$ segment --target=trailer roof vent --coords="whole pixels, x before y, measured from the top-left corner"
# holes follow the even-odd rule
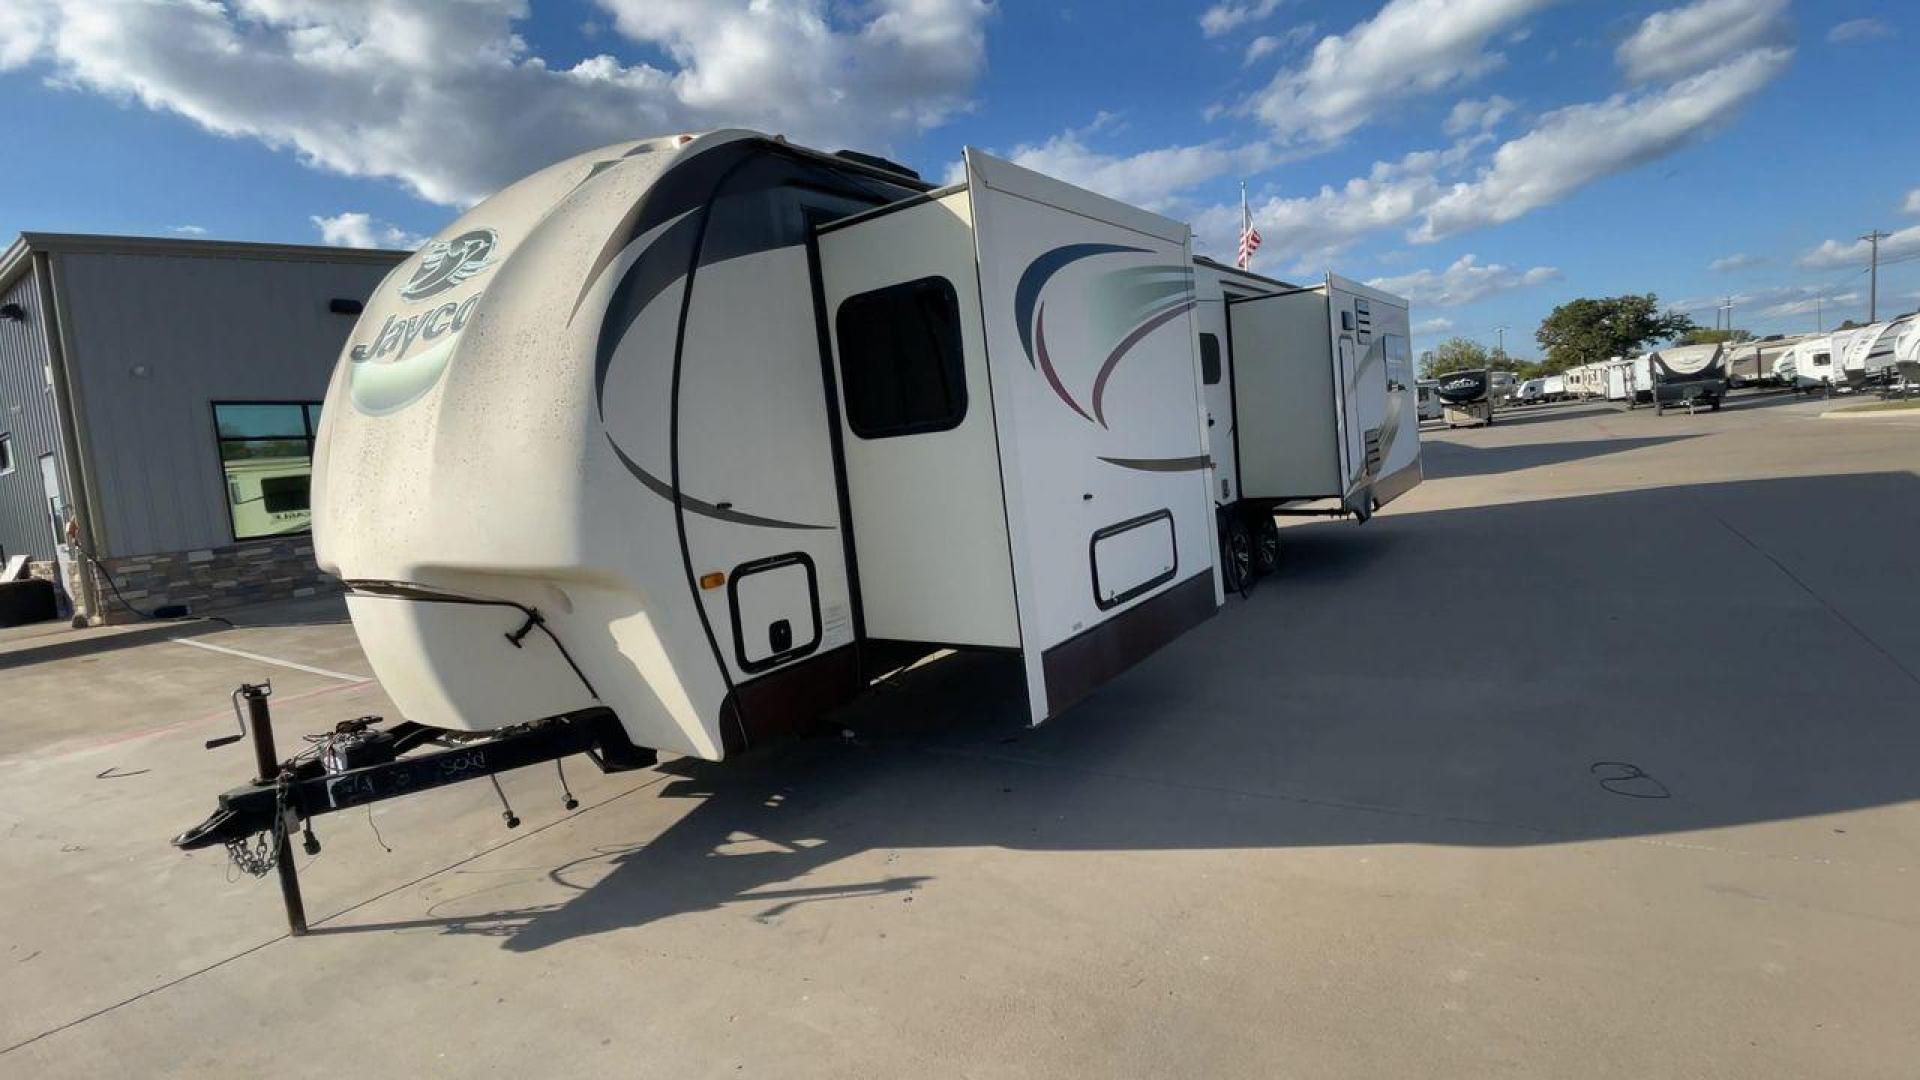
[[[917,171],[886,158],[858,151],[843,149],[835,152],[835,156],[866,166],[906,177],[919,182],[922,178]]]
[[[359,300],[348,298],[334,298],[329,301],[329,311],[334,314],[359,316],[363,310],[363,303]]]

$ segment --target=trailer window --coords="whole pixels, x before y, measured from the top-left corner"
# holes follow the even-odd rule
[[[860,438],[875,439],[948,430],[961,424],[967,403],[957,295],[951,283],[941,277],[928,277],[851,296],[842,303],[835,318],[848,425]]]
[[[1205,385],[1216,385],[1220,383],[1223,375],[1220,344],[1217,336],[1209,333],[1200,333],[1199,338],[1203,381]]]

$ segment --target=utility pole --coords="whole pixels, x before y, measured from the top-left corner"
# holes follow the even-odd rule
[[[1878,245],[1881,240],[1888,238],[1890,234],[1876,229],[1860,238],[1870,243],[1870,293],[1869,324],[1877,322],[1877,281]]]
[[[1504,334],[1510,327],[1505,324],[1494,327],[1497,337],[1496,353],[1503,361],[1505,357],[1504,342]]]

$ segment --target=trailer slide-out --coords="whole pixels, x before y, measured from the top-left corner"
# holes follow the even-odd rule
[[[1279,541],[1272,517],[1292,506],[1320,502],[1362,520],[1421,481],[1418,402],[1411,357],[1408,306],[1406,300],[1330,274],[1319,285],[1300,287],[1199,258],[1195,267],[1199,327],[1213,454],[1217,468],[1216,502],[1227,514],[1223,531],[1230,588],[1238,571],[1234,555],[1242,529],[1254,539],[1255,572],[1271,569]]]
[[[329,740],[328,764],[268,762],[180,845],[229,844],[405,788],[403,750],[430,744],[465,754],[462,778],[586,751],[605,767],[635,767],[661,750],[719,761],[771,736],[802,730],[900,663],[944,647],[983,651],[1018,665],[1030,723],[1044,722],[1217,611],[1225,599],[1220,524],[1290,500],[1330,498],[1361,517],[1420,479],[1405,301],[1335,278],[1308,290],[1194,263],[1187,226],[970,150],[961,182],[934,189],[903,168],[867,155],[819,153],[751,132],[724,131],[619,144],[548,167],[470,209],[376,289],[332,378],[318,440],[311,496],[318,561],[345,581],[354,628],[382,685],[406,718],[404,739],[346,724]]]

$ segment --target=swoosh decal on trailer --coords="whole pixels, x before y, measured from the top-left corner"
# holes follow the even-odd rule
[[[1057,396],[1078,414],[1089,421],[1094,419],[1078,403],[1066,389],[1051,361],[1046,346],[1044,330],[1044,319],[1045,305],[1041,303],[1035,322],[1035,331],[1037,347],[1037,364],[1050,386]]]
[[[811,530],[832,530],[836,526],[801,523],[743,513],[682,494],[677,495],[672,486],[649,473],[625,454],[618,444],[609,436],[609,444],[626,469],[647,488],[668,501],[676,503],[688,512],[723,522],[767,528]]]
[[[1108,356],[1096,376],[1092,396],[1094,415],[1103,428],[1108,426],[1104,413],[1104,396],[1109,378],[1125,354],[1150,332],[1191,308],[1195,302],[1191,299],[1179,302],[1150,317],[1126,335]]]
[[[595,362],[595,404],[603,419],[605,387],[619,343],[649,304],[663,292],[684,279],[705,214],[704,208],[688,211],[655,234],[615,287],[604,311],[596,345]],[[647,233],[635,240],[644,240]]]
[[[1175,458],[1129,458],[1099,457],[1101,461],[1124,468],[1148,472],[1180,472],[1200,470],[1213,467],[1215,463],[1208,454]]]
[[[1027,266],[1016,285],[1014,300],[1016,324],[1024,350],[1032,367],[1037,362],[1034,347],[1035,325],[1034,317],[1041,291],[1052,276],[1071,263],[1094,255],[1125,252],[1145,253],[1147,249],[1106,243],[1085,243],[1061,246],[1040,256]]]

